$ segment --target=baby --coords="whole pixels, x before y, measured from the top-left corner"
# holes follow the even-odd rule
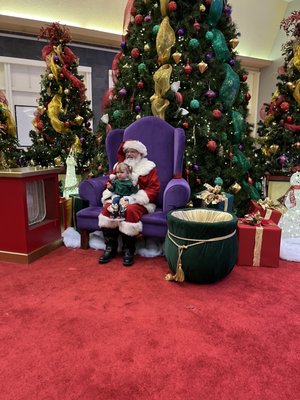
[[[133,179],[132,174],[132,167],[123,162],[117,165],[115,175],[110,175],[110,180],[107,184],[107,189],[112,192],[112,203],[108,210],[110,213],[110,218],[115,219],[124,219],[127,206],[132,200],[131,195],[137,193],[139,189],[137,179]]]

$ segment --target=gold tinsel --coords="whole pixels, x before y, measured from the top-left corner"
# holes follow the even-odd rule
[[[170,88],[170,77],[172,72],[172,68],[170,64],[165,64],[158,69],[153,76],[154,81],[155,85],[155,94],[151,96],[150,100],[151,102],[151,109],[153,115],[162,118],[160,119],[165,119],[165,111],[169,104],[169,102],[167,99],[163,98],[166,93]]]
[[[1,109],[2,107],[2,112],[4,117],[6,128],[7,129],[5,129],[8,134],[14,137],[16,136],[16,125],[11,113],[9,109],[4,104],[0,104]]]
[[[293,96],[299,105],[300,105],[300,78],[296,83],[294,93],[293,91]]]
[[[160,6],[161,14],[164,18],[167,14],[167,8],[169,1],[170,0],[160,0]]]

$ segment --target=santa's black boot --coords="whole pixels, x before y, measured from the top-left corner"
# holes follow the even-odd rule
[[[135,248],[136,238],[135,236],[129,236],[122,233],[123,251],[123,265],[127,267],[133,265],[134,261]]]
[[[118,241],[119,230],[118,229],[106,228],[102,228],[102,230],[106,246],[106,248],[102,256],[100,256],[99,261],[100,264],[104,264],[109,262],[110,261],[117,255]]]

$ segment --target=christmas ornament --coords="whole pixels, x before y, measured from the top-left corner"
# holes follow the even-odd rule
[[[205,94],[205,95],[209,101],[213,100],[216,96],[216,92],[212,91],[214,90],[209,89]]]
[[[189,127],[189,123],[188,122],[184,122],[183,121],[182,126],[184,129],[188,129]]]
[[[212,112],[213,118],[217,120],[221,119],[223,114],[222,113],[219,109],[214,109]]]
[[[230,65],[233,66],[235,65],[235,60],[234,59],[230,59],[229,62]]]
[[[141,109],[140,105],[137,104],[135,107],[135,112],[139,113]]]
[[[213,140],[209,140],[207,144],[207,149],[212,152],[214,152],[217,148],[217,143]]]
[[[193,25],[194,28],[197,33],[200,29],[200,25],[198,21],[196,19]]]
[[[190,39],[188,44],[190,48],[192,48],[194,50],[199,47],[199,41],[197,39],[193,38],[191,39]]]
[[[194,100],[191,100],[190,104],[190,108],[194,110],[199,109],[200,104],[198,100],[196,99],[192,99]]]
[[[214,184],[220,186],[224,185],[223,184],[223,179],[220,177],[216,177],[214,181]]]
[[[190,75],[192,72],[192,68],[189,63],[189,61],[187,61],[186,65],[184,67],[184,72],[188,75]]]
[[[205,56],[206,59],[209,60],[213,58],[213,54],[211,53],[206,53]]]
[[[137,84],[138,89],[141,89],[139,90],[143,89],[144,85],[144,82],[142,81],[138,81]]]
[[[226,5],[223,10],[224,14],[228,15],[229,17],[231,15],[232,11],[231,7],[227,5]]]
[[[253,180],[249,175],[247,180],[248,184],[253,185]]]
[[[121,44],[121,48],[124,50],[126,46],[126,42],[124,41],[122,41]]]
[[[134,21],[136,25],[142,25],[144,18],[141,14],[137,14],[136,16],[135,14]]]
[[[152,29],[152,33],[155,35],[157,35],[157,34],[159,30],[159,25],[154,25]]]
[[[203,61],[202,60],[199,64],[198,62],[198,68],[200,73],[202,74],[207,70],[208,66],[208,64]]]
[[[133,48],[131,51],[131,56],[136,59],[140,56],[140,52],[138,48]]]
[[[242,82],[246,82],[248,78],[247,74],[243,74],[241,78],[241,80]]]
[[[182,55],[181,53],[176,51],[176,52],[172,54],[172,57],[176,64],[178,64],[180,60]]]
[[[206,8],[204,4],[201,4],[199,7],[199,11],[201,12],[205,12]]]
[[[239,40],[236,38],[232,39],[229,41],[229,42],[232,49],[235,49],[239,43]]]
[[[170,1],[168,4],[168,10],[171,11],[176,11],[177,7],[177,3],[174,1]]]
[[[51,80],[54,78],[54,75],[51,73],[48,74],[48,79]]]
[[[236,182],[230,186],[229,189],[232,193],[236,194],[241,190],[241,186]]]
[[[69,89],[65,89],[64,92],[67,96],[68,95],[70,94],[70,90]]]
[[[146,17],[145,15],[144,22],[150,22],[151,20],[151,15],[147,15]]]
[[[77,125],[81,125],[83,122],[84,118],[82,116],[78,115],[77,115],[74,120]]]
[[[184,36],[185,32],[184,28],[179,28],[177,31],[177,35],[180,37]]]
[[[122,113],[118,110],[116,110],[113,112],[113,116],[115,120],[116,119],[120,118],[121,114]]]
[[[289,106],[290,106],[288,102],[282,102],[280,105],[280,109],[284,112],[288,112],[289,110]]]
[[[297,142],[292,145],[292,146],[298,149],[300,148],[300,142]]]
[[[288,157],[284,154],[283,154],[279,156],[277,160],[278,164],[282,167],[286,165],[288,161]]]
[[[128,91],[124,88],[120,89],[118,93],[119,93],[120,96],[124,98],[126,96],[127,92]]]
[[[148,52],[149,50],[150,52],[150,45],[149,44],[145,44],[144,47],[144,51]]]
[[[295,89],[296,85],[292,82],[287,82],[287,84],[286,84],[289,90],[293,91]]]
[[[62,160],[61,156],[57,156],[59,157],[54,158],[54,164],[55,166],[59,166],[62,165]]]
[[[293,122],[293,120],[294,120],[292,116],[287,116],[286,118],[286,122],[289,124]]]

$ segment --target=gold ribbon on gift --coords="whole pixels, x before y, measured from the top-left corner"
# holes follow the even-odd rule
[[[156,48],[158,56],[158,62],[160,65],[164,64],[168,62],[170,58],[171,49],[174,45],[176,40],[175,35],[175,33],[169,22],[169,17],[166,16],[161,23],[157,34],[156,41]]]
[[[150,100],[151,102],[151,106],[152,114],[164,120],[165,118],[165,111],[169,104],[169,101],[163,97],[170,88],[170,77],[172,72],[172,68],[170,64],[165,64],[158,69],[153,76],[154,81],[155,85],[154,87],[155,91],[155,94],[151,96]]]
[[[164,18],[167,14],[167,8],[169,1],[170,0],[160,0],[160,6],[161,14]]]
[[[65,127],[64,122],[60,121],[58,117],[61,112],[63,111],[62,108],[62,103],[60,95],[56,94],[48,105],[48,107],[47,114],[51,122],[52,126],[55,130],[56,132],[61,133],[66,133],[70,131],[69,128]]]
[[[253,266],[260,266],[261,254],[262,245],[263,235],[263,228],[262,226],[258,226],[256,227],[255,236],[255,243],[253,255]]]
[[[265,219],[270,219],[266,217],[268,215],[270,216],[273,210],[276,210],[283,214],[285,212],[285,208],[284,207],[281,203],[277,202],[275,202],[271,199],[268,197],[267,196],[264,200],[260,199],[257,202],[257,204],[261,206],[264,210],[267,210],[267,212],[264,218]]]
[[[228,199],[223,191],[222,193],[221,191],[222,189],[220,185],[217,185],[214,187],[206,183],[203,186],[207,189],[196,196],[199,199],[203,200],[204,204],[206,205],[213,204],[217,204],[223,202],[224,202],[224,211],[227,211],[228,207]]]

